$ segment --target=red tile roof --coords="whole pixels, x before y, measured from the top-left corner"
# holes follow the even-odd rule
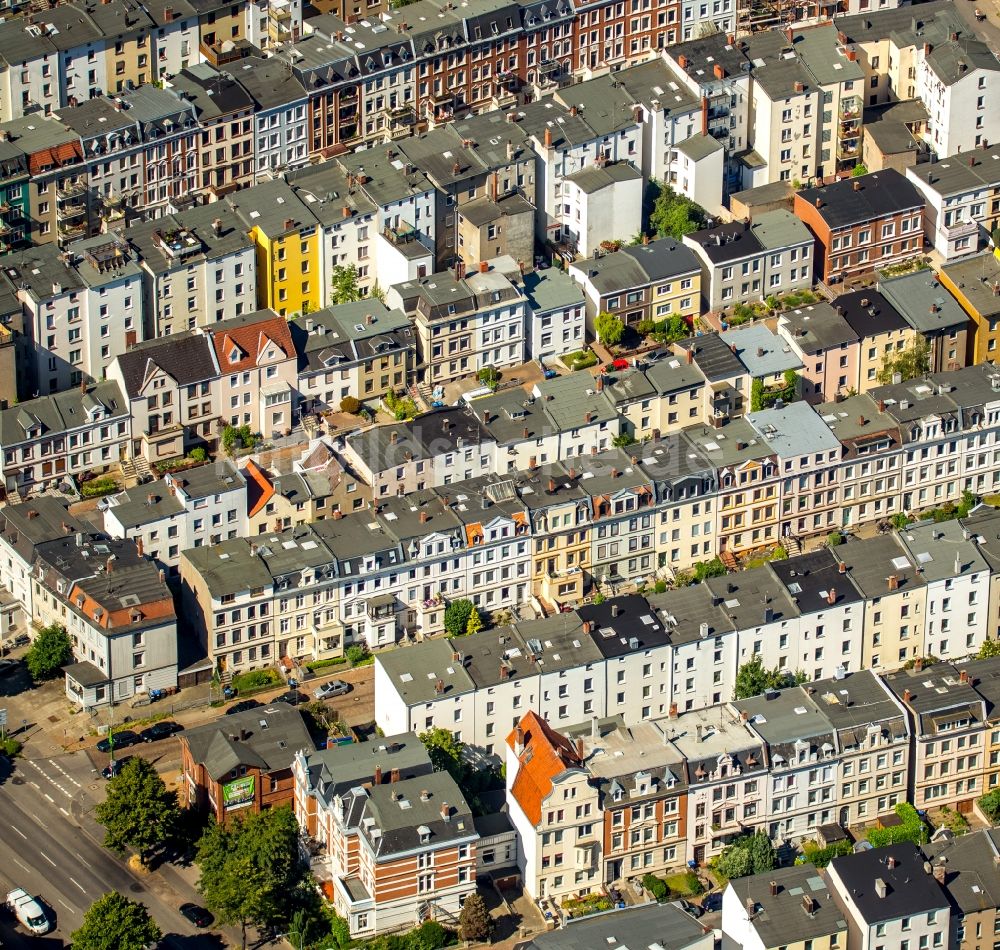
[[[275,492],[274,486],[267,474],[251,460],[247,460],[244,470],[244,474],[247,480],[249,516],[253,517],[264,508]]]
[[[519,766],[511,791],[513,796],[528,819],[536,825],[541,821],[542,804],[551,792],[553,779],[567,770],[581,765],[576,749],[570,740],[553,730],[543,719],[533,712],[529,712],[521,720],[518,727],[507,737],[507,744],[516,751],[519,729],[523,738],[523,747],[518,757]]]
[[[288,321],[278,315],[265,311],[260,319],[231,326],[224,324],[218,329],[213,328],[211,334],[221,375],[255,367],[269,343],[274,343],[287,359],[294,357],[295,352]],[[230,354],[235,348],[239,355],[235,362],[230,362]]]

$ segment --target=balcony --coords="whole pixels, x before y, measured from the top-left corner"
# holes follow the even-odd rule
[[[352,88],[342,89],[339,95],[339,100],[341,104],[349,102],[353,103],[357,101],[358,95],[357,87],[350,87]]]
[[[949,242],[957,241],[967,237],[973,237],[978,235],[980,228],[979,222],[974,221],[958,221],[949,226],[945,225],[941,225],[941,232]]]
[[[64,180],[57,189],[57,199],[60,201],[65,201],[82,194],[87,191],[87,186],[86,182],[79,180]]]
[[[64,240],[73,240],[85,236],[87,229],[86,224],[82,223],[76,224],[61,223],[58,226],[59,237]]]
[[[86,205],[80,202],[64,205],[61,207],[57,208],[57,215],[60,220],[66,220],[76,218],[87,213]]]
[[[843,160],[856,159],[859,155],[858,139],[855,135],[855,137],[838,141],[837,148],[837,158]]]
[[[514,91],[505,89],[499,86],[491,98],[491,102],[494,109],[504,109],[514,107],[517,103],[517,96]]]
[[[861,110],[861,100],[859,96],[854,95],[845,97],[841,99],[839,112],[842,119],[847,117],[856,118],[860,116]]]

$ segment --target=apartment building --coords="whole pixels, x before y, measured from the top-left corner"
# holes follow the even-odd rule
[[[958,370],[967,364],[970,330],[968,315],[951,294],[945,291],[937,273],[921,270],[910,274],[889,278],[880,277],[877,288],[882,297],[908,322],[918,338],[928,342],[928,368],[931,373]]]
[[[724,891],[722,903],[722,924],[723,938],[749,950],[803,950],[807,946],[817,950],[843,950],[847,945],[848,936],[847,925],[840,909],[834,902],[823,878],[815,867],[808,865],[775,869],[765,874],[751,875],[731,880]]]
[[[534,712],[528,712],[506,738],[506,764],[509,816],[521,843],[518,864],[525,890],[533,900],[551,899],[559,902],[562,898],[599,889],[601,884],[599,852],[603,827],[597,819],[600,806],[599,791],[590,781],[584,762],[583,739],[576,744],[554,730]]]
[[[599,312],[611,313],[630,326],[645,320],[663,321],[677,315],[690,322],[700,311],[701,271],[694,253],[688,248],[670,238],[663,238],[645,244],[624,247],[620,250],[597,257],[577,260],[568,267],[568,274],[584,291],[588,331],[594,334],[594,320]]]
[[[222,824],[243,809],[251,809],[252,813],[293,804],[295,791],[292,766],[298,754],[313,752],[314,746],[300,711],[282,702],[273,702],[264,707],[232,714],[220,720],[185,730],[181,738],[182,788],[188,806],[209,814]]]
[[[906,843],[835,858],[827,868],[825,879],[836,906],[847,917],[848,945],[870,950],[880,945],[900,945],[909,940],[913,945],[939,948],[946,946],[950,938],[951,908],[947,897],[932,872],[925,870],[924,856],[914,844]]]
[[[223,202],[196,206],[148,222],[138,222],[120,232],[142,273],[144,338],[151,339],[168,336],[254,312],[257,298],[257,266],[255,248],[237,216]]]
[[[524,276],[523,287],[526,298],[528,356],[543,364],[552,359],[582,347],[585,339],[585,316],[584,299],[580,287],[559,269],[551,268],[541,271],[532,271]]]
[[[121,445],[130,438],[131,422],[127,403],[117,382],[108,381],[26,401],[0,412],[0,447],[2,451],[4,488],[9,496],[26,495],[60,485],[65,480],[75,480],[90,472],[110,469],[118,464]]]
[[[291,324],[293,342],[299,356],[298,385],[302,413],[336,411],[344,398],[353,397],[376,407],[387,394],[409,390],[415,367],[416,347],[412,323],[399,311],[390,309],[376,299],[367,299],[324,309],[296,319]]]
[[[904,710],[879,678],[864,666],[858,671],[814,681],[804,688],[836,731],[837,779],[840,786],[834,789],[833,801],[837,808],[835,821],[843,827],[870,822],[878,816],[891,813],[896,804],[907,800],[909,782],[910,742],[907,717]]]
[[[175,578],[179,572],[180,552],[189,548],[215,544],[248,534],[246,479],[231,461],[224,459],[217,462],[185,469],[152,482],[109,496],[100,511],[105,532],[112,538],[132,538],[142,553]]]
[[[748,831],[766,827],[769,802],[769,776],[764,743],[739,717],[735,717],[720,707],[681,713],[662,724],[675,747],[685,759],[689,783],[687,809],[686,860],[702,864],[722,851],[732,840]]]
[[[909,259],[922,252],[924,204],[919,192],[905,177],[893,169],[886,170],[799,191],[795,195],[793,212],[812,230],[817,242],[815,269],[816,276],[829,284]]]
[[[134,542],[78,532],[36,545],[33,571],[32,622],[40,625],[59,624],[68,632],[73,644],[74,663],[64,668],[67,699],[84,709],[124,700],[156,688],[176,687],[178,666],[177,623],[171,593],[161,572],[143,556]]]
[[[908,169],[906,175],[922,195],[926,205],[924,229],[926,238],[945,261],[975,253],[985,246],[1000,217],[1000,182],[993,163],[993,155],[1000,154],[997,145],[982,145],[976,149],[965,148],[965,153],[942,153],[939,161]]]
[[[943,156],[972,151],[997,140],[1000,135],[1000,122],[988,108],[989,90],[1000,87],[1000,65],[986,43],[977,38],[962,37],[953,33],[946,42],[925,44],[915,52],[915,95],[928,106],[928,115],[925,136],[933,154]]]
[[[947,263],[938,272],[942,286],[952,295],[971,320],[968,354],[968,364],[995,362],[997,350],[1000,345],[1000,261],[988,251],[979,254]]]
[[[623,945],[633,946],[657,944],[667,950],[708,950],[714,938],[696,920],[675,906],[652,903],[615,912],[574,920],[571,928],[558,928],[539,935],[525,945],[527,950],[568,950],[573,947],[582,950],[601,950],[611,942],[621,940]]]
[[[113,361],[108,372],[109,380],[119,386],[132,423],[130,437],[122,447],[121,460],[136,463],[141,459],[147,464],[184,455],[190,444],[210,444],[215,440],[219,421],[219,369],[211,339],[203,330],[182,332],[128,349]]]
[[[54,244],[30,248],[6,258],[4,275],[22,305],[25,333],[31,344],[29,373],[36,391],[42,395],[56,393],[85,382],[103,380],[113,359],[129,345],[142,340],[145,333],[141,274],[128,248],[115,237],[102,236],[75,243],[70,251],[60,252]]]
[[[749,303],[813,285],[812,258],[814,240],[808,228],[787,210],[782,209],[759,214],[753,223],[737,222],[699,231],[684,236],[683,240],[698,256],[701,263],[703,300],[709,310],[720,310],[732,307],[738,303]]]
[[[803,399],[812,404],[834,399],[858,387],[860,350],[858,336],[846,319],[826,301],[784,312],[778,317],[776,331],[802,363],[801,381]]]
[[[885,375],[887,363],[904,350],[913,346],[917,339],[916,331],[877,290],[867,289],[839,295],[833,303],[857,335],[859,340],[858,391],[867,392],[886,381]]]
[[[986,709],[984,700],[970,683],[968,674],[947,663],[926,666],[919,657],[910,669],[902,669],[884,676],[884,682],[906,709],[913,741],[911,801],[917,809],[946,806],[963,811],[970,810],[974,799],[982,794]]]

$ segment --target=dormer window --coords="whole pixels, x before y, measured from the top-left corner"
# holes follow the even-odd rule
[[[235,346],[230,351],[228,357],[230,363],[234,364],[240,361],[240,354],[239,350]]]

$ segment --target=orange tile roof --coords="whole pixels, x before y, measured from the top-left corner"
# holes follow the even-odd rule
[[[511,791],[513,796],[528,819],[536,825],[541,821],[542,804],[551,792],[553,779],[568,769],[581,766],[580,760],[571,741],[554,730],[543,719],[533,712],[529,712],[521,720],[518,726],[507,738],[508,745],[516,750],[518,728],[523,733],[523,748],[519,756],[519,767]]]
[[[221,374],[253,368],[257,365],[261,354],[271,342],[278,347],[287,358],[294,357],[295,352],[288,321],[275,314],[248,323],[212,332],[212,340]],[[234,348],[240,353],[236,362],[230,362],[229,355]]]
[[[275,487],[265,472],[256,465],[252,460],[248,460],[243,471],[247,481],[249,516],[254,517],[263,509],[275,493]]]

